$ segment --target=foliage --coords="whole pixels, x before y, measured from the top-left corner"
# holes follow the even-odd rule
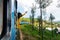
[[[50,20],[54,20],[55,18],[51,13],[50,16],[49,20],[50,18]]]
[[[37,3],[42,5],[39,7],[44,8],[45,8],[51,4],[52,2],[52,0],[36,0]]]
[[[31,25],[21,25],[22,26],[22,29],[21,29],[24,35],[25,35],[25,37],[28,36],[28,39],[30,37],[31,40],[33,40],[34,37],[34,40],[38,40],[40,38],[41,39],[41,31],[39,36],[38,29],[36,27],[34,27],[34,30],[32,31],[32,28]],[[56,35],[55,30],[53,30],[53,33],[54,35],[53,35],[53,38],[51,34],[52,31],[49,31],[45,29],[45,30],[43,30],[43,38],[44,40],[60,40],[59,36],[60,37],[60,34]],[[29,39],[28,40],[29,40]]]

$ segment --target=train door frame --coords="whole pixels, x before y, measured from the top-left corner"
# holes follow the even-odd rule
[[[3,0],[3,25],[2,32],[0,36],[0,40],[6,35],[7,31],[7,1],[5,0]]]

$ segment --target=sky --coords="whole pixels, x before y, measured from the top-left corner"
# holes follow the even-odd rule
[[[17,0],[18,2],[18,7],[17,12],[21,12],[22,14],[26,11],[28,11],[28,13],[24,16],[22,16],[28,18],[31,14],[32,3],[36,4],[37,8],[38,7],[38,3],[37,5],[36,2],[33,0]],[[48,20],[51,12],[53,15],[54,17],[55,15],[55,20],[53,21],[60,21],[60,8],[58,8],[56,7],[59,2],[60,4],[60,2],[57,1],[59,0],[51,0],[53,1],[46,9],[47,18],[46,19]],[[35,18],[39,17],[37,16],[40,15],[40,10],[38,9],[36,9],[35,16]],[[14,0],[12,0],[12,9],[14,12]]]

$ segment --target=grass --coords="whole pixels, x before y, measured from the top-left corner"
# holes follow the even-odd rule
[[[32,29],[32,25],[29,25],[29,24],[23,24],[23,25],[21,25],[21,29],[24,35],[25,35],[24,40],[42,40],[41,35],[42,35],[42,32],[40,31],[40,33],[39,33],[38,29],[36,27],[38,26],[36,24],[38,24],[37,19],[35,19],[34,27],[35,26],[34,29]],[[53,37],[52,37],[52,31],[50,31],[45,29],[45,30],[43,30],[43,40],[60,40],[60,34],[56,34],[53,29]],[[25,21],[25,22],[30,22],[30,19],[29,18],[22,18],[21,20]],[[43,26],[46,26],[47,25],[48,27],[51,25],[49,24],[50,22],[47,21],[47,24]],[[39,35],[40,34],[40,35]]]
[[[40,40],[41,40],[42,38],[41,38],[41,31],[39,36],[39,32],[38,29],[35,26],[34,29],[32,30],[32,26],[31,25],[26,25],[25,23],[24,25],[21,25],[22,29],[21,29],[23,33],[25,36],[29,36],[27,37],[28,39],[29,40],[29,37],[30,37],[30,40],[39,40],[40,37]],[[55,32],[53,32],[53,37],[52,37],[52,32],[47,30],[44,30],[44,32],[43,32],[43,38],[44,40],[60,40],[60,34],[59,34],[56,36]],[[53,31],[54,31],[54,30]],[[32,39],[31,39],[32,38]]]

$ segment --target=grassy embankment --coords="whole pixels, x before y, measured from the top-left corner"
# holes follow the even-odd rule
[[[32,26],[28,24],[23,24],[23,25],[21,25],[21,29],[23,34],[23,38],[24,38],[24,40],[41,40],[42,38],[41,35],[42,35],[42,32],[40,31],[40,33],[39,33],[39,30],[37,29],[37,27],[34,27],[34,30],[32,30]],[[60,40],[60,34],[56,34],[53,29],[53,37],[52,37],[52,31],[49,31],[45,29],[45,30],[43,30],[43,38],[44,40]],[[23,18],[23,20],[27,21],[28,22],[30,21],[29,18]],[[40,35],[39,35],[40,34]]]

